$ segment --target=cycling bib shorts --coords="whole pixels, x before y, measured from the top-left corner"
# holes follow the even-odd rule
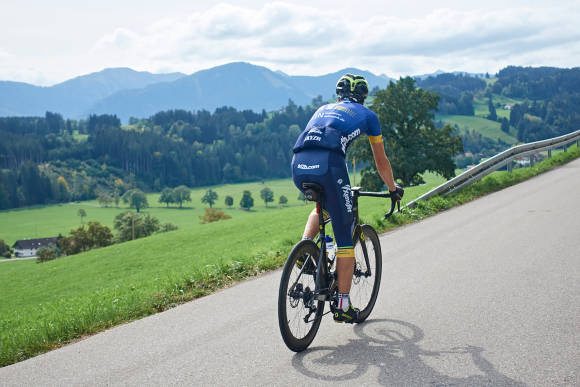
[[[368,134],[371,143],[382,142],[380,125],[376,114],[360,104],[347,100],[321,106],[312,117],[304,130],[299,136],[293,149],[292,173],[294,182],[298,189],[303,191],[302,182],[313,182],[322,185],[324,192],[324,200],[323,207],[330,215],[337,245],[339,249],[353,249],[352,233],[354,224],[351,189],[345,159],[347,148],[353,140],[362,134]]]

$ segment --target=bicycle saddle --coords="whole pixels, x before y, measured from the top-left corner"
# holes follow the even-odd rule
[[[323,188],[320,184],[314,183],[303,183],[302,186],[304,190],[304,194],[306,199],[310,201],[316,201],[316,202],[320,201],[323,190]]]

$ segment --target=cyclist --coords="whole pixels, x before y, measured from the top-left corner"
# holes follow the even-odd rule
[[[319,183],[323,188],[325,201],[324,206],[326,218],[330,216],[336,240],[337,250],[338,298],[333,308],[334,321],[339,322],[355,323],[358,317],[359,310],[353,307],[349,299],[349,295],[354,268],[354,252],[352,235],[354,224],[352,209],[351,188],[345,158],[348,146],[355,138],[364,133],[368,135],[376,166],[380,176],[387,186],[394,200],[400,200],[403,194],[403,189],[395,184],[390,163],[385,153],[379,121],[375,113],[364,106],[364,101],[368,94],[368,84],[364,77],[359,75],[345,74],[337,81],[336,92],[339,102],[324,105],[316,111],[299,137],[293,149],[294,155],[292,162],[293,179],[296,186],[303,192],[302,183],[307,182]],[[313,210],[309,217],[304,230],[303,239],[312,239],[317,235],[319,228],[317,212]]]

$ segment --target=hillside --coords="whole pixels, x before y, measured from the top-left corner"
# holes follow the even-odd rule
[[[125,68],[110,68],[102,71],[74,78],[50,87],[40,87],[22,83],[0,81],[0,116],[43,116],[46,111],[58,112],[69,118],[80,118],[91,105],[121,90],[130,89],[139,89],[155,83],[173,81],[185,75],[180,73],[160,74],[154,74],[147,72],[140,72]]]
[[[506,133],[501,130],[501,124],[496,121],[494,121],[481,117],[476,116],[454,115],[437,115],[436,118],[459,128],[462,133],[469,130],[472,130],[486,137],[495,141],[500,140],[509,145],[514,145],[519,141],[511,134]]]

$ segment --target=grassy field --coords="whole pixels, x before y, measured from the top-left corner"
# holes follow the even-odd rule
[[[180,224],[179,230],[38,264],[33,261],[0,262],[0,365],[6,365],[32,356],[84,335],[164,309],[178,302],[182,302],[207,293],[230,282],[280,266],[294,243],[300,239],[306,218],[312,207],[296,200],[299,195],[289,179],[265,182],[270,188],[281,193],[287,188],[292,206],[281,208],[265,208],[263,203],[257,202],[258,211],[231,210],[232,219],[204,225],[199,224],[198,215],[202,209],[148,209],[156,214],[167,214],[164,219]],[[2,212],[0,216],[3,232],[8,232],[7,220],[15,225],[23,220],[37,223],[37,227],[54,236],[59,229],[79,225],[75,204]],[[376,224],[387,209],[389,200],[361,197],[360,208],[363,221]],[[444,181],[441,177],[429,174],[425,176],[427,184],[406,189],[405,200],[409,201]],[[86,201],[79,206],[87,209],[89,219],[110,219],[118,209],[90,207]],[[255,199],[261,182],[232,186],[214,187],[221,195],[241,193],[245,189],[256,190]],[[59,214],[67,214],[64,220],[58,221]]]
[[[0,239],[4,239],[11,246],[16,240],[23,239],[51,237],[61,234],[66,235],[72,229],[80,226],[81,220],[77,213],[80,208],[84,209],[88,215],[83,222],[97,221],[113,229],[113,219],[119,213],[128,209],[122,203],[120,208],[101,208],[96,201],[83,202],[0,211]],[[298,192],[290,179],[280,179],[261,182],[215,186],[211,188],[218,193],[219,198],[214,208],[224,209],[229,215],[236,217],[245,217],[252,214],[256,211],[270,211],[278,206],[279,195],[285,195],[288,199],[288,206],[303,205],[298,199]],[[162,222],[170,222],[181,227],[199,222],[199,216],[203,214],[207,205],[201,203],[201,199],[207,188],[194,188],[191,193],[192,202],[184,202],[184,208],[179,208],[173,205],[168,208],[164,204],[158,203],[159,194],[147,194],[148,202],[151,207],[143,210],[158,218]],[[237,209],[244,190],[250,190],[254,199],[254,207],[251,212]],[[260,197],[260,190],[267,186],[274,192],[275,203],[269,203],[269,208],[265,208],[265,204]],[[228,209],[224,203],[226,194],[234,197],[234,208]]]
[[[515,130],[509,134],[505,133],[501,130],[501,124],[495,121],[493,121],[480,117],[474,116],[452,115],[437,115],[436,119],[452,125],[456,125],[463,131],[468,129],[476,131],[484,136],[495,140],[500,139],[508,144],[512,145],[518,142],[515,136]]]

